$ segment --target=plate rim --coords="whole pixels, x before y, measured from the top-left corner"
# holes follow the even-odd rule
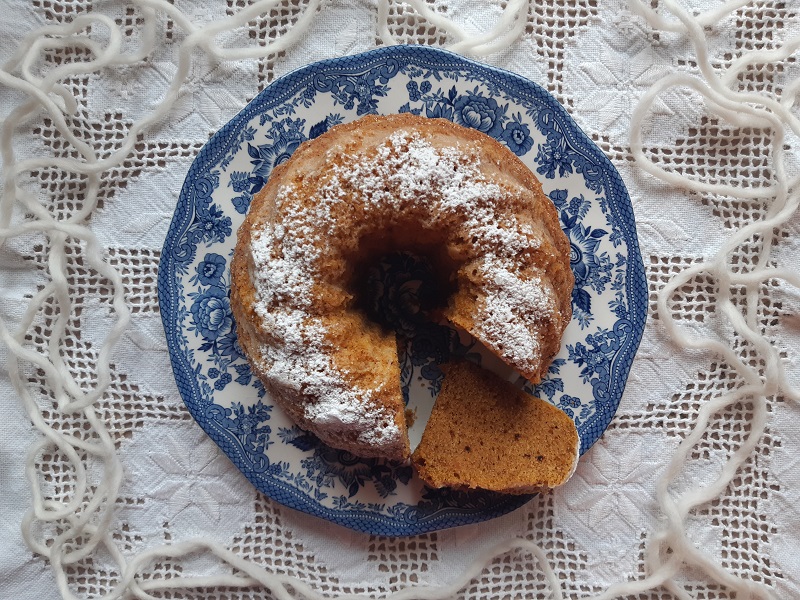
[[[306,494],[274,478],[253,473],[230,448],[231,443],[213,420],[204,418],[199,406],[203,404],[197,379],[188,375],[193,371],[178,342],[178,307],[179,297],[173,247],[193,220],[193,191],[196,174],[219,162],[227,147],[258,112],[263,112],[265,105],[276,106],[296,94],[297,80],[334,67],[339,75],[351,69],[355,75],[371,64],[395,60],[406,66],[424,59],[426,69],[469,68],[471,76],[501,88],[512,98],[529,98],[542,101],[558,115],[560,122],[568,124],[563,133],[577,148],[588,152],[601,168],[604,192],[615,187],[614,202],[608,202],[610,210],[616,211],[627,250],[625,284],[632,335],[626,339],[628,347],[618,352],[616,359],[622,360],[615,370],[616,375],[609,388],[615,398],[613,408],[591,425],[588,444],[582,441],[581,454],[585,453],[601,436],[616,413],[627,383],[632,364],[644,333],[648,308],[646,275],[639,245],[634,210],[626,187],[614,164],[568,113],[558,100],[536,82],[500,67],[490,66],[441,48],[413,45],[382,46],[356,54],[320,60],[297,68],[273,81],[209,138],[195,157],[186,174],[160,256],[157,287],[159,305],[173,372],[181,398],[194,419],[222,451],[259,491],[284,506],[366,533],[381,535],[408,536],[486,521],[515,510],[529,501],[534,495],[510,496],[507,501],[489,508],[463,509],[443,509],[427,517],[405,521],[367,512],[329,508],[312,499]],[[644,288],[639,291],[632,289],[637,282]]]

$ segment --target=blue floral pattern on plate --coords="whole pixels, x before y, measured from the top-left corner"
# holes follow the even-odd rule
[[[322,134],[334,125],[368,114],[410,113],[449,119],[497,138],[539,175],[544,188],[559,210],[562,227],[571,242],[571,264],[577,280],[573,296],[574,317],[565,334],[563,346],[543,383],[525,389],[561,407],[576,421],[584,453],[601,436],[616,410],[646,321],[647,289],[631,204],[623,183],[610,162],[545,90],[520,76],[429,47],[397,46],[309,65],[275,81],[209,140],[196,158],[187,175],[163,249],[159,273],[159,300],[173,369],[181,395],[194,418],[258,489],[285,505],[370,534],[410,535],[494,518],[522,505],[531,497],[426,489],[408,465],[361,459],[328,447],[297,427],[274,405],[259,380],[252,374],[239,345],[229,299],[229,267],[237,230],[255,193],[262,187],[274,167],[287,160],[301,143]],[[442,377],[437,365],[453,353],[488,363],[474,342],[441,325],[431,323],[414,331],[401,358],[403,390],[412,405],[420,397],[430,405]],[[388,268],[400,288],[386,291],[403,303],[417,294],[416,267],[401,258]],[[400,330],[409,322],[406,314],[393,315]]]

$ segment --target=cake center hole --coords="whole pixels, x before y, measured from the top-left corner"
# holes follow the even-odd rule
[[[370,319],[382,326],[395,331],[399,335],[411,339],[420,326],[438,319],[443,309],[447,306],[448,298],[454,291],[454,285],[450,283],[450,274],[437,267],[429,257],[423,254],[406,251],[395,251],[382,255],[377,261],[366,264],[360,278],[359,304]]]

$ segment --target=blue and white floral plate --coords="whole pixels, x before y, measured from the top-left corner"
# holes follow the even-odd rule
[[[562,226],[571,241],[571,262],[576,278],[573,300],[574,316],[549,375],[533,392],[565,410],[576,422],[584,453],[602,434],[616,410],[646,321],[647,291],[630,200],[616,169],[543,88],[517,75],[429,47],[398,46],[312,64],[275,81],[209,140],[189,169],[163,249],[159,274],[159,300],[172,363],[180,393],[194,418],[257,488],[282,504],[369,534],[410,535],[486,520],[518,508],[531,497],[429,490],[423,486],[408,465],[360,459],[322,445],[316,438],[298,429],[272,402],[250,370],[238,344],[229,302],[229,266],[238,228],[254,194],[261,188],[273,168],[287,159],[302,142],[322,134],[332,126],[371,113],[407,112],[449,119],[492,135],[518,155],[538,176],[560,212]],[[439,363],[454,349],[460,354],[476,354],[473,344],[444,327],[432,325],[418,335],[402,358],[404,388],[412,404],[429,405],[438,388]],[[401,256],[386,269],[414,271]],[[409,276],[400,277],[408,292]]]

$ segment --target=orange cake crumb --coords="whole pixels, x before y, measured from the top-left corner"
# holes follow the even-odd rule
[[[476,364],[466,361],[442,365],[445,376],[441,391],[436,400],[421,441],[412,458],[421,478],[431,487],[476,488],[514,494],[531,493],[563,484],[574,473],[579,453],[580,442],[576,428],[571,418],[552,404],[529,395]]]

